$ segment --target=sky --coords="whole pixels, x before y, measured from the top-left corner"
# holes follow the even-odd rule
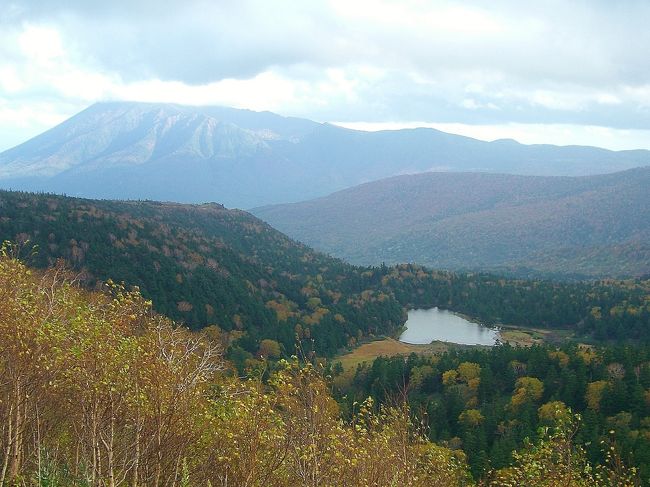
[[[226,105],[332,122],[363,130],[427,126],[487,140],[513,138],[521,142],[594,145],[615,149],[650,148],[650,28],[650,2],[645,0],[546,0],[540,3],[517,0],[466,1],[382,0],[110,0],[4,0],[0,13],[0,150],[7,149],[51,127],[97,101],[116,100],[167,102],[195,105]]]

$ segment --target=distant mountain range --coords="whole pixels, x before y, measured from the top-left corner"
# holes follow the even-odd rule
[[[429,129],[363,132],[303,119],[283,117],[269,112],[255,112],[222,107],[189,107],[165,104],[116,102],[96,104],[50,130],[0,155],[0,187],[98,198],[149,199],[183,202],[219,201],[227,206],[245,208],[275,203],[298,201],[326,195],[334,191],[394,175],[434,170],[488,172],[536,175],[584,175],[613,172],[650,164],[650,151],[639,150],[615,152],[592,147],[537,145],[523,145],[511,140],[486,142]]]
[[[505,271],[530,275],[637,276],[650,273],[650,168],[639,168],[612,174],[584,177],[541,177],[472,173],[433,173],[399,176],[365,184],[306,202],[263,207],[252,210],[254,214],[290,236],[318,249],[358,264],[412,262],[444,269]]]

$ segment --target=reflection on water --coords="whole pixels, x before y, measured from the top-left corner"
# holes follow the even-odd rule
[[[471,322],[447,310],[434,308],[430,309],[408,310],[408,318],[405,324],[406,329],[399,338],[402,342],[413,344],[428,344],[435,340],[468,345],[494,345],[499,338],[499,333],[497,329],[491,328]]]

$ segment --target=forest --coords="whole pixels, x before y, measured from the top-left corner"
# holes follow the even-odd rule
[[[30,269],[12,255],[12,248],[5,245],[0,252],[0,480],[2,486],[290,486],[378,486],[393,485],[420,486],[523,485],[628,486],[639,485],[635,467],[627,467],[615,447],[601,463],[591,463],[574,430],[580,418],[559,402],[537,408],[543,393],[527,374],[520,376],[511,403],[550,425],[534,434],[506,466],[475,474],[475,459],[468,464],[458,445],[433,443],[407,402],[378,404],[371,396],[343,411],[330,392],[330,381],[316,362],[294,358],[268,363],[261,373],[240,377],[223,357],[224,336],[215,326],[194,332],[153,311],[150,303],[139,292],[108,282],[98,291],[84,290],[74,274],[60,264],[42,271]],[[481,429],[468,426],[488,422],[477,408],[486,400],[486,365],[477,357],[443,357],[438,364],[409,359],[410,374],[419,366],[421,394],[439,392],[438,372],[443,369],[443,387],[457,389],[471,409],[461,412],[465,442],[474,434],[479,445]],[[596,406],[610,408],[604,394]],[[617,373],[627,382],[625,362]],[[562,354],[549,359],[564,363]],[[511,358],[505,350],[502,361]]]
[[[413,0],[0,0],[0,487],[650,487],[650,0],[623,1]]]
[[[647,341],[650,336],[650,279],[567,282],[505,278],[487,274],[435,271],[413,264],[370,267],[353,266],[297,243],[246,212],[227,209],[218,204],[188,205],[143,201],[123,202],[90,200],[43,194],[0,192],[0,239],[19,243],[19,254],[30,265],[41,269],[53,265],[62,258],[86,287],[93,288],[109,279],[139,288],[145,298],[152,301],[155,310],[194,329],[215,325],[231,336],[229,355],[243,370],[246,360],[258,357],[263,340],[278,355],[290,356],[298,348],[321,357],[330,357],[345,348],[376,336],[397,334],[406,318],[406,308],[437,306],[465,314],[484,323],[569,330],[584,342]]]
[[[570,478],[577,485],[650,485],[650,457],[650,283],[647,279],[568,282],[506,278],[489,274],[437,271],[413,264],[356,267],[315,251],[283,235],[249,214],[215,205],[97,201],[29,193],[0,192],[0,238],[14,241],[3,246],[2,373],[3,454],[2,479],[25,485],[307,485],[544,485],[528,478]],[[435,357],[379,358],[343,380],[334,356],[365,341],[399,333],[409,309],[435,306],[465,314],[485,323],[570,331],[573,341],[528,348],[496,347],[492,350],[456,350]],[[316,406],[323,416],[306,416]]]
[[[627,464],[636,466],[644,485],[650,485],[650,346],[618,346],[594,347],[583,345],[516,347],[502,345],[489,350],[481,349],[453,350],[438,356],[380,357],[370,363],[360,364],[351,380],[335,380],[337,397],[344,412],[354,412],[354,404],[370,396],[378,404],[395,404],[405,400],[421,423],[430,440],[448,447],[460,449],[466,454],[469,467],[475,478],[482,478],[489,470],[507,467],[513,460],[513,452],[522,447],[539,429],[550,425],[560,417],[567,417],[570,411],[580,414],[581,420],[576,426],[573,440],[584,447],[588,460],[598,465],[606,461],[602,445],[614,448]]]

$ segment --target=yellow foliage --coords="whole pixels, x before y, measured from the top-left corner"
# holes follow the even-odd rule
[[[571,443],[576,430],[579,417],[574,418],[569,412],[568,419],[560,420],[555,428],[542,430],[541,438],[535,443],[529,443],[523,451],[513,452],[514,465],[491,473],[486,485],[496,487],[612,487],[633,487],[637,485],[635,473],[621,465],[615,468],[601,467],[595,468],[587,461],[585,451]]]
[[[604,390],[608,387],[609,383],[606,381],[598,381],[592,382],[587,385],[587,389],[585,399],[589,408],[597,411],[600,407],[600,403]]]
[[[480,379],[481,368],[479,364],[468,362],[462,362],[457,368],[458,373],[461,380],[467,383],[474,379]]]
[[[281,355],[281,349],[280,345],[277,341],[269,339],[265,339],[260,342],[260,346],[258,352],[258,356],[266,358],[279,358]]]
[[[473,378],[468,381],[468,386],[470,390],[473,394],[476,394],[480,385],[480,379],[478,378]]]
[[[590,347],[586,346],[581,346],[577,353],[578,358],[579,357],[588,365],[599,360],[600,358],[598,354],[595,350]]]
[[[459,421],[464,425],[468,427],[475,427],[480,425],[484,421],[484,417],[479,410],[475,409],[469,409],[463,411],[459,416]]]
[[[291,302],[280,302],[275,300],[271,300],[265,303],[266,307],[275,311],[278,321],[286,321],[288,318],[297,315],[291,310],[296,306],[293,306]]]
[[[92,485],[244,485],[252,487],[312,485],[450,487],[470,484],[464,454],[429,443],[412,425],[408,407],[380,408],[377,413],[371,401],[364,402],[349,423],[341,419],[338,407],[319,371],[310,365],[282,361],[267,385],[221,373],[227,367],[221,356],[221,343],[228,340],[216,326],[197,334],[151,312],[151,302],[110,282],[105,293],[89,293],[73,285],[62,269],[35,274],[20,263],[0,253],[0,422],[6,431],[20,431],[20,435],[0,435],[0,452],[15,451],[0,474],[1,485],[32,485],[44,452],[57,452],[48,459],[48,468],[70,472],[65,485],[87,484],[86,472],[92,472]],[[279,343],[265,339],[260,346],[261,356],[278,355]],[[251,361],[251,366],[263,366],[263,362]]]
[[[569,357],[565,352],[561,351],[557,350],[559,351],[551,351],[548,353],[549,357],[553,360],[557,360],[559,364],[563,367],[566,367],[569,363]]]
[[[539,417],[542,422],[550,425],[554,425],[564,421],[569,421],[571,416],[570,409],[561,401],[551,401],[541,406],[538,410]]]
[[[598,307],[593,307],[590,312],[591,316],[595,319],[598,320],[602,319],[602,312],[601,307],[597,306]]]
[[[532,377],[520,377],[515,384],[515,391],[511,399],[511,405],[516,408],[528,402],[535,402],[541,399],[544,389],[543,383],[539,379]]]
[[[452,370],[445,371],[442,375],[442,381],[444,385],[448,386],[453,384],[457,382],[458,377],[458,373],[457,371],[452,369]]]

